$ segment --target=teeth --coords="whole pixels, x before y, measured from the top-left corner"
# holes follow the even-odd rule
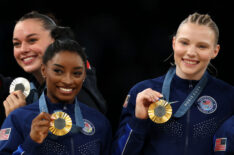
[[[73,89],[63,88],[60,87],[61,90],[67,92],[71,92],[72,90]]]
[[[185,63],[192,64],[197,64],[195,63],[197,62],[193,61],[184,60]]]
[[[23,61],[29,61],[33,59],[33,57],[30,57],[23,59]]]

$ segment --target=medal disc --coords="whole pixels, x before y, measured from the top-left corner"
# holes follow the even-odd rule
[[[12,93],[14,91],[21,90],[25,96],[26,97],[29,95],[30,91],[30,85],[29,81],[25,78],[21,77],[17,77],[19,78],[14,79],[11,84],[10,87],[10,88],[9,92]]]
[[[56,118],[51,122],[51,127],[49,129],[53,134],[58,136],[62,136],[68,133],[71,129],[72,125],[72,121],[70,117],[67,113],[59,111],[60,112],[56,112],[52,114],[52,117]]]
[[[171,105],[166,101],[161,99],[153,103],[149,106],[148,113],[149,117],[153,122],[158,123],[158,124],[167,122],[170,118],[172,114],[172,109]]]

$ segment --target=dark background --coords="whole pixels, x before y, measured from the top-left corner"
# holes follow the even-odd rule
[[[211,1],[187,0],[179,1],[159,0],[155,0],[115,1],[117,0],[103,1],[80,0],[74,1],[68,0],[64,1],[58,0],[57,1],[43,0],[34,1],[30,0],[15,1],[9,0],[2,0],[0,6],[0,72],[6,76],[28,76],[18,66],[13,57],[12,36],[14,25],[16,20],[29,11],[36,10],[42,13],[52,13],[57,19],[60,25],[71,27],[74,31],[79,42],[85,48],[90,62],[96,69],[98,81],[98,86],[108,104],[108,111],[107,116],[111,122],[114,131],[117,126],[122,105],[129,89],[138,82],[149,78],[153,78],[161,75],[165,73],[169,66],[169,62],[163,62],[169,56],[172,51],[171,44],[171,39],[181,21],[189,15],[195,12],[210,14],[219,27],[220,31],[220,40],[221,50],[217,58],[212,62],[218,70],[217,77],[233,85],[234,84],[233,75],[233,56],[234,12],[233,5],[224,1],[216,0]]]

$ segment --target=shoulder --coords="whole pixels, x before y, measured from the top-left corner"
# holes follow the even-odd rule
[[[222,80],[210,75],[209,78],[208,86],[214,88],[214,90],[217,90],[223,92],[229,92],[233,94],[234,92],[234,86],[233,86],[230,84]]]

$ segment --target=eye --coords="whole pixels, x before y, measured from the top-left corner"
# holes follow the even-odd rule
[[[60,69],[53,69],[53,71],[57,74],[62,74],[64,72]]]
[[[190,44],[186,41],[181,40],[180,43],[183,45],[187,45]]]
[[[79,77],[84,73],[80,71],[78,71],[73,73],[75,75],[73,76]]]
[[[205,45],[199,45],[198,47],[201,49],[206,49],[208,47]]]
[[[19,47],[20,46],[20,42],[13,42],[13,47]]]
[[[27,41],[31,44],[35,43],[38,39],[34,38],[31,38]]]

